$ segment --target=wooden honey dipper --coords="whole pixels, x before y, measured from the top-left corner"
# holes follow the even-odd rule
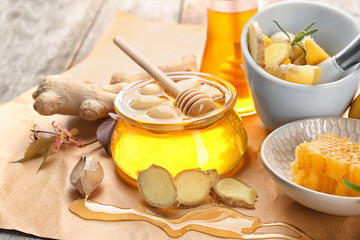
[[[113,42],[125,53],[140,66],[151,76],[163,87],[171,94],[176,97],[175,106],[179,109],[186,115],[190,117],[196,117],[204,114],[216,109],[216,105],[212,99],[207,95],[199,90],[195,89],[186,89],[182,91],[173,80],[151,63],[143,56],[138,52],[129,44],[125,40],[118,36],[115,36]]]

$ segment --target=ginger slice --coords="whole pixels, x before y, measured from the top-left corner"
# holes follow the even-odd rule
[[[198,169],[188,169],[190,170],[185,170],[177,174],[175,178],[175,182],[177,190],[177,200],[179,204],[187,205],[191,206],[195,205],[205,199],[208,195],[213,182],[215,179],[215,175],[212,171],[209,175],[204,172]]]
[[[274,42],[268,46],[265,51],[265,66],[268,68],[273,67],[277,67],[285,61],[290,56],[291,52],[292,49],[290,44],[286,42]]]
[[[244,207],[249,208],[255,208],[255,202],[258,196],[256,190],[236,179],[232,178],[222,178],[217,182],[213,188],[215,197],[219,200],[225,204],[232,206]]]
[[[257,21],[252,21],[250,24],[248,32],[248,42],[249,50],[250,54],[254,60],[259,66],[264,67],[265,65],[265,43],[263,35],[261,29]]]
[[[280,66],[278,67],[265,67],[264,70],[273,76],[281,79],[285,80],[284,73],[281,67]]]
[[[173,176],[164,168],[156,165],[153,165],[148,168],[138,173],[137,183],[139,191],[141,195],[148,204],[155,207],[166,208],[172,206],[176,202],[177,192]]]
[[[321,69],[317,66],[307,65],[299,65],[289,64],[287,65],[281,65],[280,68],[281,68],[284,75],[284,80],[295,83],[303,84],[308,85],[316,85],[318,81]]]

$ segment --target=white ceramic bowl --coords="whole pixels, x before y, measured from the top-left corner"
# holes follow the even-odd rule
[[[360,197],[346,197],[327,194],[319,192],[297,185],[291,181],[292,177],[290,164],[295,160],[295,148],[300,144],[315,138],[317,135],[332,132],[336,134],[341,138],[346,137],[355,142],[360,142],[360,120],[335,117],[325,117],[321,118],[315,118],[296,121],[285,125],[277,129],[268,135],[261,147],[261,156],[263,164],[272,178],[278,186],[281,189],[290,197],[299,203],[305,206],[320,212],[336,215],[343,216],[360,215]]]
[[[248,50],[247,39],[247,34],[250,22],[255,20],[258,21],[263,33],[269,36],[280,30],[271,20],[277,20],[281,26],[288,31],[296,34],[313,22],[316,22],[312,29],[319,29],[313,36],[317,43],[325,49],[330,55],[334,55],[344,48],[360,31],[360,27],[358,23],[347,14],[328,5],[312,2],[300,1],[287,1],[272,5],[260,11],[251,18],[244,27],[241,38],[241,44],[243,53],[245,69],[254,100],[256,110],[264,124],[268,129],[272,130],[286,123],[296,120],[314,117],[333,116],[341,116],[345,111],[352,100],[359,86],[360,74],[360,68],[343,78],[335,82],[318,85],[304,85],[288,82],[272,76],[266,72],[253,61]]]

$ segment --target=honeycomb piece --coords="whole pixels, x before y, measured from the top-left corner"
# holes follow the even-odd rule
[[[318,137],[310,142],[305,142],[296,147],[296,156],[295,160],[291,165],[291,170],[293,174],[293,178],[292,181],[299,185],[306,187],[310,189],[326,193],[344,196],[360,196],[360,193],[352,190],[346,187],[341,179],[344,177],[351,182],[360,185],[360,144],[352,142],[349,138],[339,138],[335,133],[327,133],[318,136]]]

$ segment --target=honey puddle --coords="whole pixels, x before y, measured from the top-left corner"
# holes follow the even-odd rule
[[[211,207],[204,209],[193,210],[178,218],[165,218],[147,213],[144,207],[138,207],[126,209],[115,206],[101,204],[96,202],[82,199],[77,199],[70,204],[69,209],[70,211],[84,219],[106,221],[123,221],[130,220],[145,221],[157,226],[166,232],[170,237],[179,237],[188,231],[192,230],[218,237],[241,239],[268,239],[272,238],[293,240],[297,239],[306,240],[310,240],[310,237],[298,229],[286,223],[278,222],[266,224],[261,222],[261,219],[254,217],[244,215],[232,209],[221,207]],[[281,226],[290,229],[299,236],[298,237],[279,233],[255,233],[256,230],[263,227],[272,227],[274,226]]]

